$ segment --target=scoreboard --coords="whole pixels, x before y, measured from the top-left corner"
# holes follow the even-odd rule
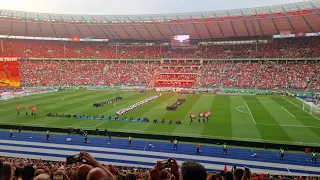
[[[171,46],[189,46],[190,44],[190,40],[189,42],[190,36],[188,35],[174,35],[176,36],[172,36],[171,39]]]

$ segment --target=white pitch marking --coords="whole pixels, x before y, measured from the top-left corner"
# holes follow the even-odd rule
[[[296,117],[291,113],[290,113],[287,109],[282,106],[281,107],[293,117]]]
[[[256,122],[252,114],[250,109],[245,100],[244,101],[248,109],[252,119],[254,123],[255,125],[256,123]]]
[[[250,114],[250,113],[243,111],[242,111],[237,108],[246,107],[244,106],[239,106],[235,109],[238,111],[243,113]]]
[[[313,115],[302,109],[302,108],[288,100],[284,97],[282,98],[284,99],[295,106],[307,113],[312,116],[318,120],[320,120],[320,119]]]

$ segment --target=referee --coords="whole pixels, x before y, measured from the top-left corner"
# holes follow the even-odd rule
[[[10,129],[10,137],[13,137],[13,129]]]
[[[128,139],[128,146],[131,146],[132,140],[131,136],[129,136]]]
[[[173,143],[174,143],[174,150],[178,150],[177,149],[178,140],[176,138]]]
[[[197,150],[197,154],[200,154],[201,150],[200,152],[200,143],[198,141],[196,145]]]
[[[280,151],[280,160],[283,160],[285,150],[283,149],[285,148],[281,148]]]
[[[312,152],[312,162],[316,163],[316,158],[317,154],[314,150],[314,152]]]
[[[46,132],[46,139],[49,140],[50,138],[50,133],[48,129]]]
[[[223,148],[223,154],[226,155],[227,155],[227,145],[228,144],[224,143]]]
[[[84,134],[84,139],[85,141],[83,142],[87,143],[88,141],[88,135],[86,131]]]

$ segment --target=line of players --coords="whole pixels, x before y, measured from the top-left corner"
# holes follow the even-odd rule
[[[209,111],[205,111],[207,112],[200,112],[199,114],[198,123],[202,124],[201,123],[201,117],[202,119],[203,124],[205,123],[209,123],[209,117],[211,116],[211,112]],[[190,113],[190,125],[193,124],[193,121],[196,117],[197,116],[193,113]]]
[[[171,143],[173,144],[173,150],[178,150],[178,140],[176,139],[171,139]],[[316,158],[317,154],[314,150],[312,153],[312,157],[311,162],[317,163],[316,162]],[[84,143],[88,143],[88,132],[86,131],[85,130],[83,134],[84,136]],[[200,144],[198,141],[196,144],[196,154],[200,154],[201,152],[200,148]],[[285,152],[284,148],[280,148],[280,160],[283,160],[284,156],[284,152]],[[227,145],[225,142],[223,145],[223,154],[226,155],[227,155]],[[53,138],[50,136],[50,132],[48,129],[46,132],[46,139],[49,140]],[[132,138],[130,135],[128,138],[128,146],[132,146]],[[109,131],[105,130],[105,134],[108,135],[109,139],[109,141],[111,140],[111,136]],[[13,133],[13,129],[10,129],[10,137],[14,137]],[[264,148],[266,151],[267,149],[267,144],[265,141]],[[21,130],[22,128],[20,124],[19,129],[19,133],[21,133]],[[255,153],[251,156],[257,157],[259,156]]]
[[[36,115],[36,107],[37,106],[33,105],[31,107],[31,115],[34,116]],[[17,104],[16,106],[17,114],[20,115],[20,104]],[[25,107],[26,113],[27,116],[28,114],[28,106]]]

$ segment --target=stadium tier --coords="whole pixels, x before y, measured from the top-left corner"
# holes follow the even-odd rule
[[[93,61],[48,61],[20,60],[19,63],[21,86],[27,87],[44,86],[69,86],[92,85],[121,85],[136,86],[159,87],[181,87],[185,88],[198,87],[205,87],[209,88],[224,87],[254,88],[261,89],[302,89],[319,90],[320,86],[319,81],[319,63],[313,62],[305,63],[304,61],[300,62],[287,62],[283,61],[275,62],[262,62],[206,61],[202,64],[197,64],[193,66],[185,65],[183,61],[181,65],[176,63],[168,66],[168,63],[162,64],[159,62],[143,62]]]
[[[148,59],[171,58],[237,58],[295,58],[318,57],[320,56],[319,43],[320,45],[320,37],[314,37],[293,38],[285,39],[271,39],[269,43],[249,44],[214,45],[202,46],[200,45],[193,48],[184,49],[165,46],[147,46],[123,45],[117,46],[99,42],[75,42],[55,41],[33,40],[24,40],[2,39],[0,55],[2,57],[13,57],[52,58],[102,58],[106,59],[110,58],[123,59]]]

